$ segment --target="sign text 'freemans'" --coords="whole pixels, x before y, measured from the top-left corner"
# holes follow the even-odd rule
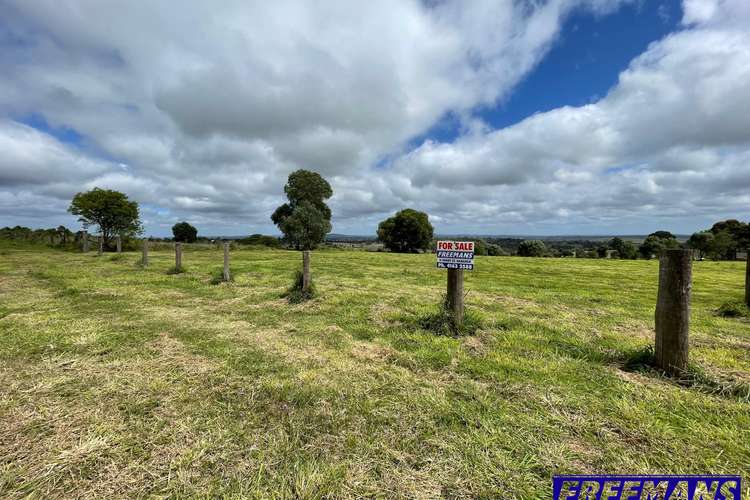
[[[553,500],[627,500],[741,500],[742,492],[740,476],[713,475],[688,475],[684,476],[658,475],[562,475],[553,477]]]
[[[468,241],[438,241],[436,253],[437,259],[437,268],[473,270],[474,260],[474,242]]]

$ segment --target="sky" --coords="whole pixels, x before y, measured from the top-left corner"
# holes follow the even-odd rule
[[[685,235],[727,218],[750,219],[750,2],[743,0],[429,0],[222,1],[0,0],[0,226],[52,227],[63,224],[75,230],[81,226],[66,210],[74,194],[96,187],[120,190],[139,203],[146,235],[168,236],[174,223],[188,220],[204,235],[275,234],[269,215],[284,201],[283,187],[289,173],[300,168],[317,171],[332,184],[333,232],[372,235],[381,220],[408,206],[428,213],[437,233],[527,235],[646,234],[661,228]]]

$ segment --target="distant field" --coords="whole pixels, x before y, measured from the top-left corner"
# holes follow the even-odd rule
[[[314,252],[312,267],[319,298],[298,306],[279,298],[302,260],[297,252],[262,250],[233,252],[234,284],[210,284],[222,265],[220,250],[185,251],[186,274],[166,275],[174,256],[168,251],[152,251],[150,268],[137,268],[138,253],[97,256],[42,250],[0,249],[0,497],[140,496],[359,497],[363,496],[549,498],[553,473],[739,473],[750,482],[750,405],[741,389],[750,385],[750,321],[716,316],[719,304],[742,299],[744,263],[695,262],[691,357],[703,380],[685,387],[648,370],[628,371],[622,366],[651,343],[658,262],[652,261],[478,257],[475,271],[466,273],[467,305],[485,324],[474,337],[443,338],[418,328],[418,317],[434,309],[445,287],[445,272],[434,268],[434,256],[338,251]]]

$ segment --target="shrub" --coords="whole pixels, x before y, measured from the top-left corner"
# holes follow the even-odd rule
[[[418,323],[421,328],[432,332],[439,335],[455,337],[473,335],[482,325],[481,319],[476,314],[471,311],[465,310],[462,324],[457,326],[455,321],[455,317],[452,310],[448,307],[447,296],[444,296],[436,312],[430,313],[423,315],[418,318]]]
[[[225,282],[223,272],[223,266],[212,273],[210,281],[210,284],[215,285]],[[230,269],[230,277],[229,282],[234,281],[234,272]]]
[[[724,317],[745,317],[750,316],[750,310],[747,305],[740,301],[731,302],[723,303],[717,310],[717,315]]]
[[[298,304],[312,299],[317,295],[314,283],[311,282],[307,290],[303,290],[303,272],[298,270],[295,273],[292,286],[282,294],[282,298],[287,298],[288,302],[292,304]]]
[[[238,243],[245,245],[260,246],[264,246],[268,247],[275,248],[279,247],[281,242],[278,237],[269,236],[258,234],[254,234],[250,236],[239,240],[238,239]]]
[[[542,241],[538,240],[524,240],[519,244],[518,251],[518,256],[537,257],[542,257],[547,253],[547,249],[545,245]]]

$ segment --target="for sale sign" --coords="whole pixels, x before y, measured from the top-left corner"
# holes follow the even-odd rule
[[[474,242],[456,241],[438,241],[436,253],[437,257],[437,268],[473,270],[474,260]]]

